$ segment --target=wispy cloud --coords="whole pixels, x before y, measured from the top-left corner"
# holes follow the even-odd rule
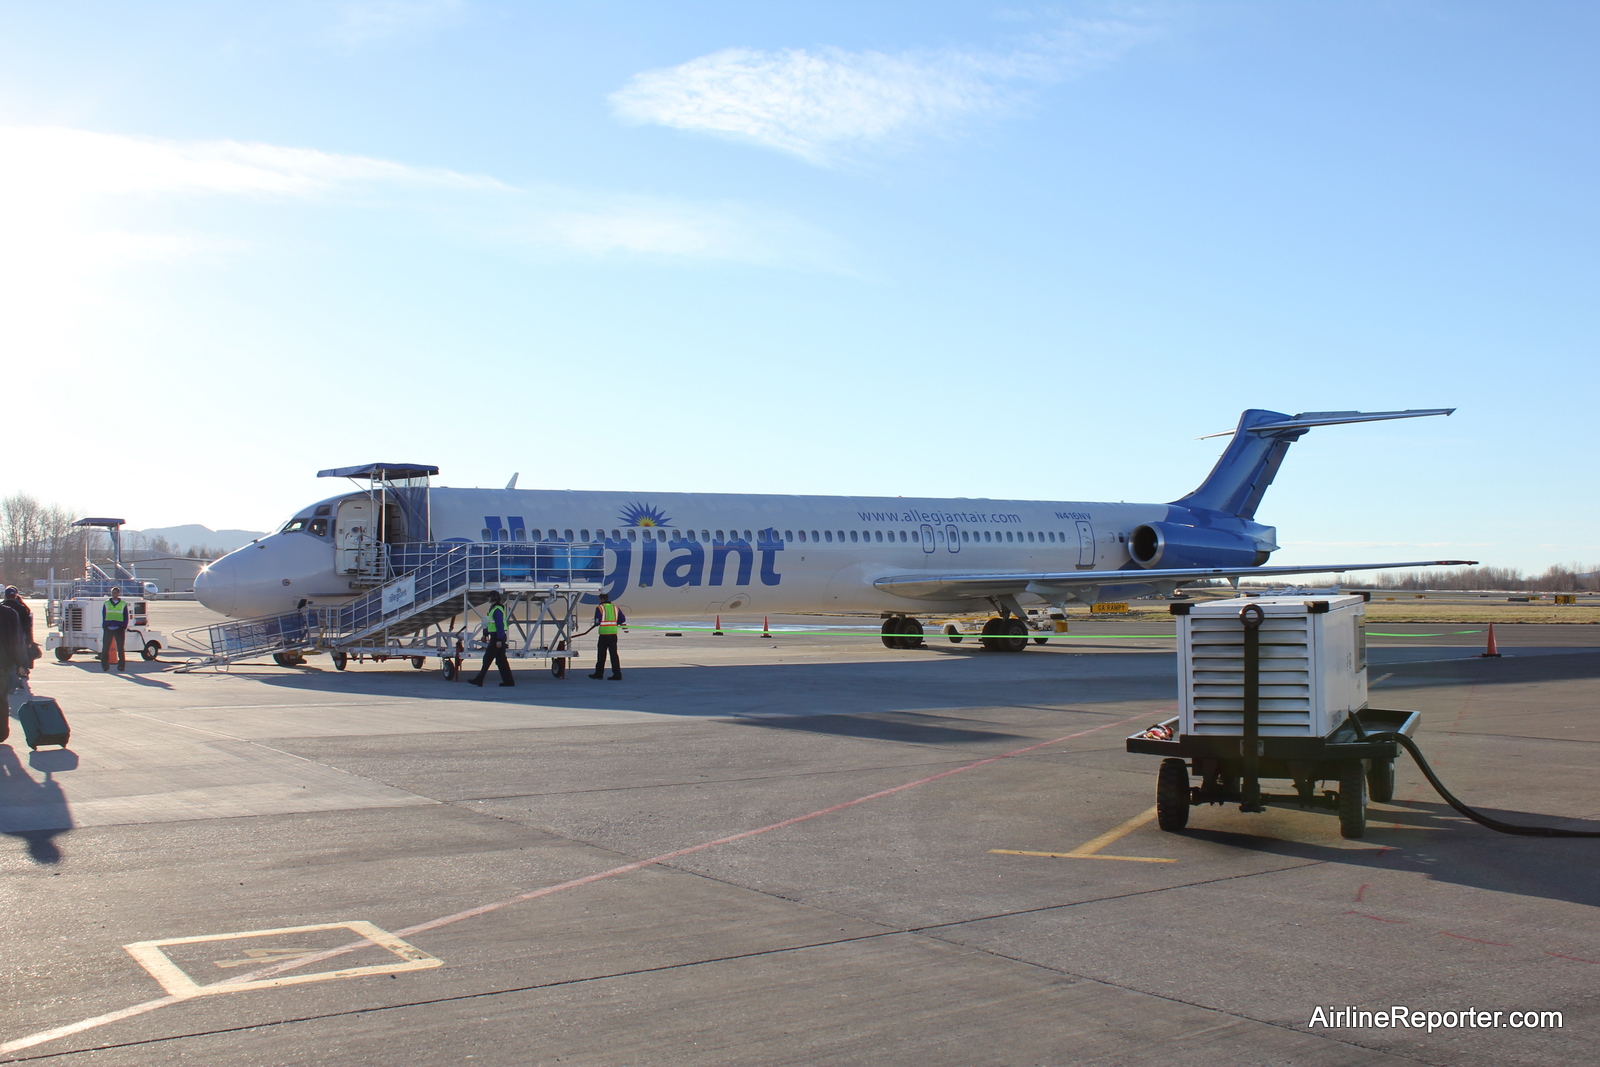
[[[831,237],[793,219],[737,204],[704,203],[548,186],[516,186],[484,176],[310,149],[229,141],[179,142],[72,129],[0,127],[0,352],[26,353],[32,365],[70,357],[73,332],[95,321],[94,308],[118,299],[107,274],[133,265],[245,255],[264,244],[314,240],[320,232],[307,209],[381,215],[392,228],[437,239],[548,257],[673,262],[731,262],[811,270],[840,271],[842,259]],[[261,206],[276,208],[282,224],[262,229]]]
[[[863,146],[905,141],[924,134],[947,131],[976,116],[1006,111],[1028,99],[1038,89],[1110,61],[1153,30],[1148,20],[1108,19],[1059,23],[1029,36],[1011,51],[929,50],[900,52],[788,49],[772,51],[730,48],[673,67],[641,72],[608,97],[616,115],[629,122],[649,123],[724,136],[791,153],[813,163],[826,164]]]
[[[256,200],[339,203],[352,209],[379,207],[413,216],[417,224],[453,226],[461,236],[592,255],[629,254],[811,266],[821,266],[826,237],[797,221],[736,204],[711,204],[544,186],[518,187],[484,176],[309,149],[230,141],[180,142],[71,129],[0,127],[0,274],[28,271],[43,258],[60,266],[86,268],[138,258],[168,258],[205,245],[206,235],[129,230],[139,204],[228,197]]]
[[[348,45],[357,47],[388,39],[412,31],[429,29],[450,23],[465,10],[464,0],[353,0],[338,7],[338,18],[332,29],[333,36]]]

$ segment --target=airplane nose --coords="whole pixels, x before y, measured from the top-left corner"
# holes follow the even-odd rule
[[[230,560],[225,558],[209,563],[196,577],[194,583],[195,598],[206,608],[224,615],[231,615],[237,598],[237,576]]]

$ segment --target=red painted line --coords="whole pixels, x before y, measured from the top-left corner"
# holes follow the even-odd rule
[[[514,896],[394,931],[396,936],[407,937],[496,911],[509,906],[625,874],[718,846],[731,843],[798,824],[1045,747],[1145,718],[1149,711],[1125,719],[1101,725],[969,763],[965,765],[758,828],[729,835]],[[211,984],[219,986],[255,980],[326,960],[371,944],[364,940],[288,961]]]
[[[1546,951],[1544,954],[1558,958],[1579,962],[1583,962],[1593,964],[1600,964],[1600,961],[1592,960]]]
[[[1353,902],[1362,902],[1363,896],[1368,884],[1363,884],[1359,887]]]
[[[1376,921],[1395,924],[1406,924],[1408,920],[1400,920],[1380,917],[1351,910],[1350,909],[1340,915],[1354,915]]]
[[[1463,935],[1456,934],[1446,931],[1438,931],[1441,935],[1498,947],[1513,947],[1508,944],[1488,941]]]

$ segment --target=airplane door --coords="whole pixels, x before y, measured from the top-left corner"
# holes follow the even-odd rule
[[[958,529],[953,525],[947,525],[945,529],[946,542],[948,551],[952,553],[958,553],[960,550],[960,537]]]
[[[1080,519],[1076,523],[1079,539],[1079,547],[1080,551],[1078,563],[1079,568],[1088,567],[1092,568],[1095,563],[1095,544],[1091,523]]]
[[[927,554],[932,554],[935,550],[935,536],[933,526],[924,523],[921,527],[921,538],[923,551]]]
[[[336,572],[343,574],[359,574],[361,563],[361,551],[370,534],[372,527],[372,509],[370,501],[358,498],[342,501],[337,512],[335,533],[336,559]]]

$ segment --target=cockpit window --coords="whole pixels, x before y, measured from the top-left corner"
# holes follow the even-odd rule
[[[284,533],[305,532],[318,537],[327,537],[329,522],[328,518],[313,518],[305,516],[299,516],[286,523],[280,532]]]

